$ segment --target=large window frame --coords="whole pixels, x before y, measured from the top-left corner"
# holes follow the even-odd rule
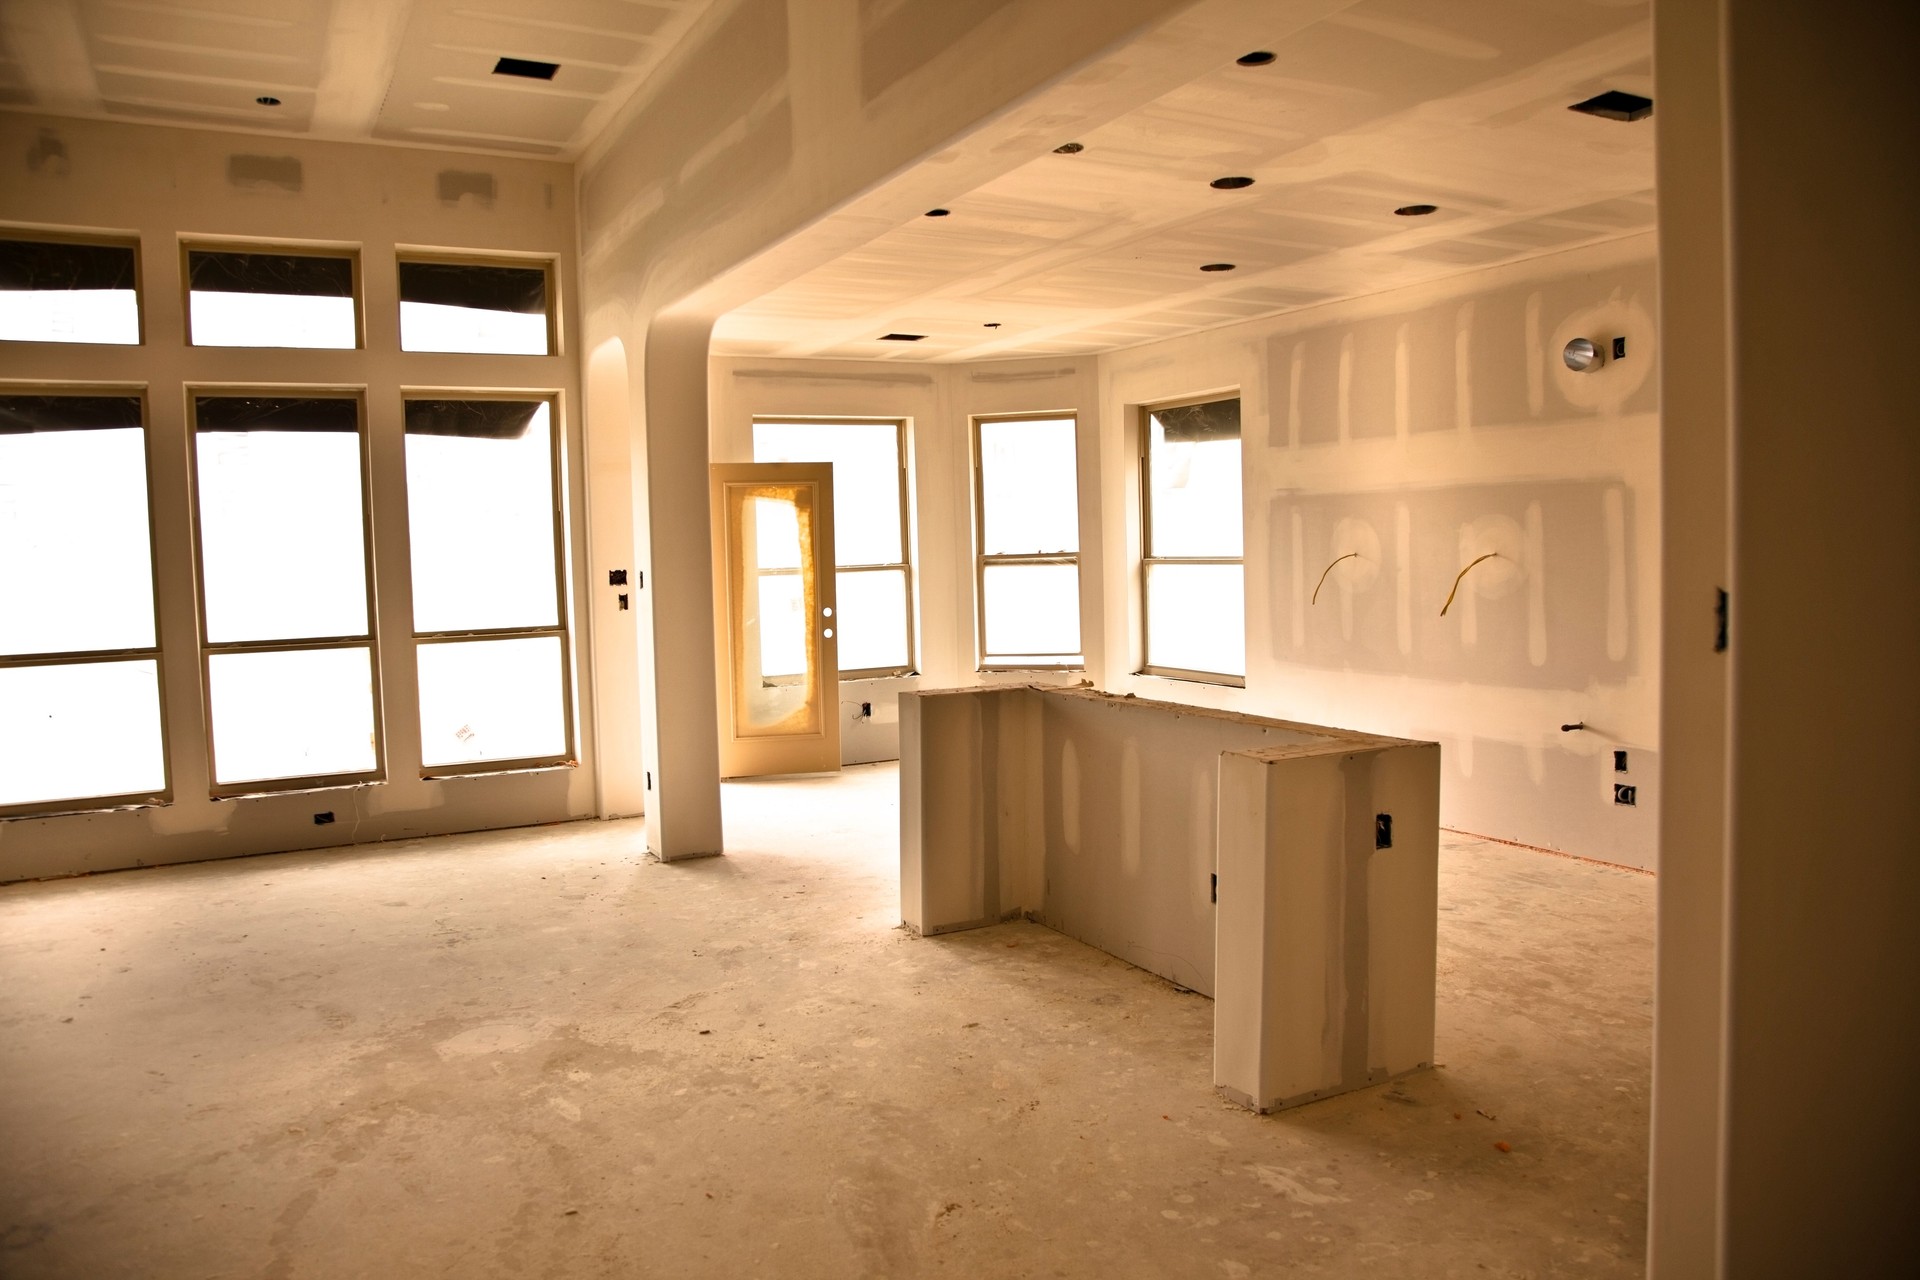
[[[253,385],[199,384],[188,382],[184,388],[189,449],[188,485],[196,587],[195,609],[201,683],[201,711],[205,734],[210,798],[215,800],[381,783],[387,779],[387,748],[384,718],[384,668],[381,655],[373,527],[372,446],[364,388],[316,385]],[[359,455],[360,509],[367,629],[364,635],[318,637],[283,640],[214,642],[209,640],[200,492],[198,399],[209,398],[343,399],[355,404]],[[371,689],[374,763],[370,770],[220,783],[212,699],[212,658],[227,654],[270,653],[355,648],[367,649]]]
[[[1239,388],[1228,388],[1139,405],[1135,421],[1138,439],[1137,476],[1140,523],[1140,638],[1142,663],[1138,674],[1232,687],[1246,687],[1245,675],[1155,664],[1150,645],[1152,604],[1149,583],[1155,565],[1197,566],[1210,565],[1238,567],[1242,572],[1242,599],[1244,611],[1244,553],[1238,557],[1194,556],[1153,556],[1152,513],[1153,478],[1151,468],[1152,415],[1192,405],[1242,398]],[[1244,504],[1244,435],[1240,440]],[[1243,540],[1246,513],[1241,513]]]
[[[750,425],[810,424],[831,426],[835,424],[890,425],[895,432],[897,491],[896,500],[902,561],[867,564],[835,564],[835,574],[900,572],[905,586],[903,598],[906,651],[904,665],[840,670],[839,680],[879,679],[917,675],[916,593],[911,532],[908,422],[905,418],[832,415],[763,414],[752,417]],[[840,496],[836,489],[834,499],[837,512]]]
[[[424,645],[558,637],[560,654],[563,742],[561,752],[537,757],[518,757],[429,765],[421,761],[420,775],[423,779],[507,773],[578,765],[570,607],[570,561],[566,529],[565,426],[560,392],[534,391],[403,388],[401,399],[403,430],[406,403],[414,401],[484,401],[546,404],[549,416],[549,477],[555,576],[555,622],[551,625],[420,631],[407,619],[416,652]],[[417,660],[414,696],[419,697]]]
[[[1037,670],[1066,671],[1085,670],[1085,637],[1082,617],[1081,649],[1070,654],[1024,654],[1019,661],[996,661],[987,651],[987,620],[986,575],[990,566],[1074,566],[1079,587],[1075,603],[1077,615],[1085,587],[1080,571],[1079,537],[1072,552],[1017,554],[994,554],[986,552],[986,481],[982,450],[983,425],[998,423],[1071,421],[1075,445],[1075,465],[1071,481],[1076,501],[1076,525],[1078,520],[1079,472],[1078,446],[1080,425],[1077,411],[973,415],[970,423],[975,557],[974,580],[976,645],[976,670],[984,672]],[[1035,661],[1050,658],[1058,661]]]
[[[154,662],[160,716],[159,721],[163,784],[159,790],[57,799],[0,806],[0,820],[61,816],[125,808],[169,805],[173,798],[171,718],[168,714],[165,664],[161,650],[160,593],[158,587],[158,544],[154,506],[155,472],[150,410],[146,385],[122,383],[61,384],[0,382],[0,396],[137,397],[140,407],[142,450],[147,498],[148,573],[152,582],[153,642],[149,647],[28,654],[0,654],[0,668],[31,668],[146,660]]]
[[[360,246],[335,242],[253,241],[191,238],[183,237],[179,242],[180,294],[183,344],[187,349],[298,351],[367,351],[364,265]],[[350,263],[351,297],[353,308],[353,343],[351,347],[206,344],[195,339],[192,320],[193,306],[192,254],[197,253],[232,254],[343,259]]]
[[[559,277],[556,260],[549,255],[535,255],[522,258],[503,253],[451,252],[397,246],[394,256],[395,301],[393,315],[396,349],[401,356],[478,356],[489,359],[549,358],[562,356],[561,306],[558,291]],[[545,325],[547,350],[543,353],[408,350],[403,344],[401,310],[406,300],[400,282],[401,267],[408,263],[440,265],[490,267],[543,272],[544,278]]]

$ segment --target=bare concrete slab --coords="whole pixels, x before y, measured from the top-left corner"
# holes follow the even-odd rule
[[[1211,1089],[1211,1002],[1043,927],[1021,922],[925,941],[897,928],[895,769],[877,765],[834,778],[729,785],[730,857],[667,866],[644,859],[639,823],[588,823],[186,866],[0,888],[0,1272],[13,1280],[137,1277],[903,1277],[1638,1276],[1644,1240],[1653,881],[1650,877],[1450,836],[1441,854],[1437,1067],[1395,1084],[1264,1117],[1226,1103]]]

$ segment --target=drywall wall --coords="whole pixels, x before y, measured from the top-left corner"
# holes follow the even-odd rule
[[[1095,363],[1091,358],[1062,358],[958,364],[713,358],[709,391],[711,456],[715,462],[752,461],[752,424],[756,418],[900,419],[907,424],[916,675],[842,681],[839,698],[843,763],[898,759],[900,750],[898,694],[906,689],[1002,683],[1065,683],[1084,678],[1084,672],[978,672],[971,426],[976,416],[1074,414],[1079,417],[1079,507],[1082,553],[1082,636],[1096,650],[1100,642],[1098,440],[1092,409],[1098,399]]]
[[[1658,829],[1659,533],[1656,293],[1652,236],[1637,236],[1421,286],[1134,348],[1100,358],[1105,649],[1100,688],[1441,742],[1444,750],[1442,821],[1450,827],[1637,866],[1654,865]],[[1237,391],[1242,401],[1248,667],[1245,689],[1140,676],[1137,491],[1138,406],[1172,398]],[[1560,350],[1574,336],[1626,341],[1627,356],[1580,375],[1563,366]],[[1459,569],[1489,550],[1499,556],[1468,575],[1445,618],[1440,612]],[[1613,804],[1615,781],[1637,787],[1636,807]],[[1626,750],[1628,771],[1615,773],[1613,751]]]
[[[584,634],[608,598],[588,585],[578,413],[572,176],[566,165],[402,149],[0,114],[0,225],[139,236],[146,340],[139,347],[7,343],[0,380],[131,384],[145,387],[171,805],[0,823],[0,880],[561,820],[595,813],[596,718]],[[386,781],[319,792],[211,801],[190,514],[186,386],[211,384],[364,388],[371,467],[369,522],[377,548],[375,641],[381,654]],[[566,433],[577,749],[582,767],[432,781],[420,778],[400,413],[402,387],[535,390],[556,393]],[[360,254],[365,348],[354,352],[185,346],[180,242],[187,237],[355,247]],[[551,357],[400,353],[395,246],[533,255],[557,262],[560,347]],[[315,825],[315,812],[332,812],[333,824]]]
[[[1920,1223],[1911,1212],[1920,1105],[1909,1085],[1920,1045],[1920,717],[1920,413],[1907,334],[1920,268],[1913,212],[1920,199],[1920,114],[1913,110],[1911,52],[1920,38],[1920,11],[1896,5],[1859,24],[1809,0],[1725,4],[1718,51],[1724,70],[1730,443],[1727,485],[1732,574],[1728,737],[1725,1057],[1721,1274],[1729,1276],[1904,1275],[1920,1252]],[[1696,612],[1674,619],[1674,641],[1700,643],[1707,622]]]
[[[1434,745],[1076,689],[1031,687],[907,692],[902,704],[901,911],[904,924],[924,935],[970,928],[1022,914],[1201,993],[1215,996],[1215,1085],[1240,1104],[1269,1111],[1370,1084],[1431,1063],[1434,1027],[1439,751]]]
[[[1235,56],[1253,39],[1282,34],[1341,6],[1342,0],[1151,0],[946,7],[936,26],[896,17],[897,6],[799,5],[777,0],[718,3],[584,156],[578,173],[585,351],[623,350],[628,383],[622,396],[611,377],[599,383],[587,430],[598,435],[603,414],[612,440],[594,440],[596,485],[624,451],[627,475],[594,497],[594,570],[630,554],[647,581],[633,608],[636,700],[601,706],[610,775],[645,770],[650,850],[666,859],[714,853],[722,847],[711,681],[700,676],[714,649],[712,612],[699,604],[710,569],[706,545],[676,535],[700,524],[691,496],[705,492],[707,367],[697,342],[717,315],[1058,144],[1061,133],[1091,126]],[[673,341],[656,340],[663,323],[675,331]]]

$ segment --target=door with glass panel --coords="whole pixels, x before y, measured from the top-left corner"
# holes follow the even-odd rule
[[[835,771],[840,767],[832,465],[819,463],[712,465],[710,494],[716,619],[720,765],[724,777]]]

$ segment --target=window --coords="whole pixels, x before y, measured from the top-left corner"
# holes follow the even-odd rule
[[[0,340],[135,345],[141,341],[137,284],[137,257],[134,243],[0,238]]]
[[[291,397],[201,394],[195,397],[194,452],[203,639],[215,795],[378,776],[380,759],[365,511],[365,474],[358,399],[339,396]]]
[[[1240,684],[1244,678],[1245,660],[1240,419],[1238,397],[1159,406],[1146,409],[1143,435],[1145,671],[1154,674]]]
[[[357,261],[353,254],[273,251],[236,251],[190,248],[185,252],[188,284],[189,341],[196,346],[350,349],[358,346],[359,325],[355,282]]]
[[[143,406],[140,395],[120,394],[0,394],[0,636],[0,812],[28,813],[125,803],[165,801],[167,788],[156,633]]]
[[[981,667],[1082,667],[1078,543],[1076,421],[1070,415],[1040,418],[982,419],[975,423],[978,630]]]
[[[551,404],[544,400],[486,399],[410,399],[405,408],[407,486],[423,766],[430,773],[555,763],[570,759],[571,707],[564,625],[558,451]]]
[[[544,265],[526,266],[463,261],[402,258],[399,262],[400,328],[403,351],[546,355],[553,352],[549,271]]]
[[[903,421],[781,421],[754,422],[754,457],[757,462],[827,462],[833,465],[833,501],[840,675],[862,677],[904,674],[912,670],[911,571],[907,559],[907,519]]]

